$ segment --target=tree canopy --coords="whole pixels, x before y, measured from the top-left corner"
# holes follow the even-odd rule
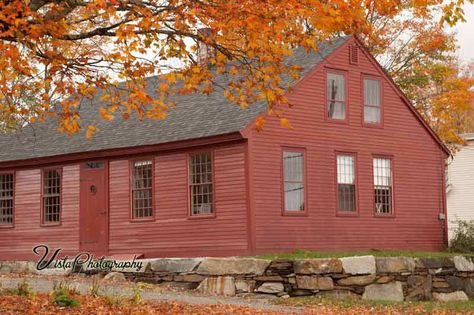
[[[298,77],[300,69],[296,66],[283,63],[295,46],[302,46],[309,50],[316,49],[316,43],[340,34],[358,34],[380,58],[388,56],[392,61],[385,65],[408,95],[415,98],[415,104],[421,112],[428,106],[425,116],[430,122],[440,120],[436,115],[442,116],[470,97],[466,90],[473,82],[462,85],[458,80],[461,71],[451,54],[452,38],[443,31],[443,25],[453,25],[463,20],[463,0],[442,1],[438,0],[336,0],[332,1],[310,0],[146,0],[8,0],[0,2],[0,128],[7,130],[54,115],[58,117],[58,130],[73,134],[85,127],[88,137],[95,131],[95,126],[82,126],[77,104],[83,99],[91,99],[99,90],[108,91],[101,94],[101,100],[108,105],[96,109],[104,120],[119,114],[126,118],[136,112],[140,118],[164,119],[168,108],[175,105],[168,99],[169,94],[194,92],[209,93],[216,88],[224,88],[227,99],[244,108],[261,99],[268,101],[268,112],[278,117],[283,125],[289,125],[283,114],[286,107],[284,76]],[[158,91],[158,97],[151,97],[144,78],[161,74],[165,80],[154,88]],[[232,79],[227,86],[215,86],[214,75],[227,73]],[[206,63],[199,62],[199,50],[207,46],[214,52]],[[463,96],[455,99],[450,96],[458,90],[462,90]],[[455,142],[455,137],[442,135],[443,139]],[[418,88],[423,89],[423,99],[419,97]],[[257,121],[257,127],[262,128],[262,119]],[[447,99],[452,106],[444,107]],[[436,130],[444,134],[443,126]]]

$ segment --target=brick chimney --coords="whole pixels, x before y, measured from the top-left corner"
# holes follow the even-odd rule
[[[214,48],[202,42],[199,42],[198,44],[197,59],[200,64],[204,64],[208,62],[208,59],[214,55]],[[208,28],[202,28],[197,31],[199,36],[202,38],[210,38],[212,35],[212,29],[207,27]]]

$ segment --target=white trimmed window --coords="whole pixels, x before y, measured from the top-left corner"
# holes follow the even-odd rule
[[[191,215],[209,215],[213,213],[213,190],[212,157],[212,153],[207,153],[191,154],[189,161],[189,185],[190,195]]]
[[[376,79],[371,79],[365,78],[364,81],[364,122],[371,124],[377,124],[381,123],[381,81]]]
[[[393,198],[392,179],[392,161],[388,158],[383,158],[377,157],[373,159],[374,192],[374,196],[375,210],[376,214],[392,214],[393,207],[392,196]]]
[[[297,152],[283,151],[283,165],[284,187],[284,195],[285,211],[305,211],[305,196],[304,173],[304,152]]]

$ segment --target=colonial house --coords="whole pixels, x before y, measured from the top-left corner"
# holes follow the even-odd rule
[[[294,129],[282,128],[277,119],[269,117],[263,131],[255,130],[255,119],[266,111],[266,104],[258,103],[245,110],[227,102],[220,89],[209,95],[180,95],[175,98],[177,106],[169,111],[168,118],[161,121],[149,120],[141,122],[135,119],[104,121],[98,115],[99,100],[81,106],[82,120],[100,129],[91,141],[82,136],[69,137],[57,132],[54,122],[38,123],[24,128],[15,134],[0,137],[0,259],[31,259],[34,245],[45,244],[70,254],[85,251],[113,256],[135,254],[151,257],[246,255],[304,248],[324,251],[377,249],[440,250],[446,240],[445,216],[444,161],[450,153],[378,63],[355,37],[348,36],[321,43],[317,53],[297,49],[289,61],[304,68],[303,77],[294,84],[288,98],[294,106],[286,114]]]
[[[474,220],[474,138],[474,134],[466,134],[462,136],[466,142],[466,145],[461,147],[453,159],[448,162],[448,172],[446,184],[447,190],[448,224],[449,239],[451,240],[457,228],[459,220],[466,221]]]

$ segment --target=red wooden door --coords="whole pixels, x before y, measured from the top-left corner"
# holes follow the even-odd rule
[[[89,252],[95,255],[107,255],[108,233],[108,228],[107,224],[108,220],[107,202],[108,194],[107,171],[107,162],[89,162],[81,165],[80,176],[80,250]]]

